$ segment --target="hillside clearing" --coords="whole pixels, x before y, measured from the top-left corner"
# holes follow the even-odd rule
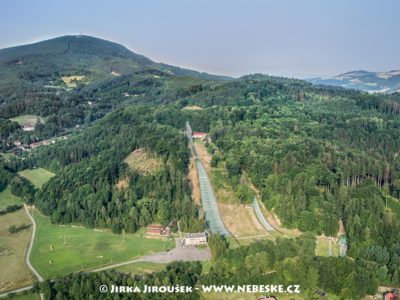
[[[33,125],[33,126],[37,124],[38,118],[43,124],[43,120],[41,117],[34,115],[22,115],[12,118],[10,118],[10,120],[16,122],[22,126],[28,126]]]
[[[0,292],[26,286],[33,283],[35,279],[28,268],[25,264],[25,255],[32,232],[32,227],[23,230],[14,234],[9,233],[8,228],[13,225],[31,224],[30,220],[23,209],[1,216],[0,217],[0,271]],[[8,270],[5,272],[2,270]]]
[[[258,221],[255,215],[251,206],[230,204],[218,203],[220,213],[225,225],[232,234],[237,237],[255,236],[267,234],[260,223]],[[237,221],[240,220],[240,222]]]
[[[181,109],[183,110],[190,110],[192,111],[201,110],[204,108],[194,105],[189,105],[191,106],[187,106],[183,108]]]
[[[171,240],[150,239],[144,238],[144,231],[142,230],[134,234],[125,234],[125,242],[122,235],[113,234],[103,229],[90,229],[73,225],[54,225],[50,223],[50,219],[35,209],[33,215],[37,225],[36,237],[33,246],[31,257],[32,264],[43,277],[47,278],[68,273],[96,268],[114,263],[128,261],[147,254],[164,251],[174,247],[175,242]]]
[[[145,150],[142,148],[140,148],[135,150],[131,153],[125,158],[124,162],[126,162],[130,168],[139,172],[139,173],[144,175],[153,174],[159,170],[162,166],[163,165],[162,161],[158,157],[154,157]]]
[[[29,180],[35,187],[40,189],[44,183],[48,181],[49,179],[55,175],[55,174],[42,168],[38,168],[36,169],[29,169],[18,172],[19,175]]]
[[[76,87],[77,85],[76,83],[85,79],[85,76],[80,75],[76,75],[74,76],[65,76],[61,77],[61,80],[69,87]]]

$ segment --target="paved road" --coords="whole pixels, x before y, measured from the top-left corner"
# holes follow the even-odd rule
[[[194,146],[192,135],[192,131],[189,122],[186,122],[186,134],[188,138],[190,147],[192,151],[195,161],[199,179],[200,183],[200,188],[201,194],[202,204],[205,214],[206,221],[209,228],[212,233],[217,233],[221,235],[228,236],[230,235],[223,222],[218,209],[216,197],[204,166],[202,162],[198,156]]]
[[[262,224],[266,231],[275,231],[275,228],[271,226],[265,218],[262,212],[260,207],[256,196],[254,196],[253,201],[253,208],[255,212],[260,223]]]
[[[173,250],[153,254],[144,256],[137,259],[125,262],[113,264],[108,266],[103,267],[90,270],[90,272],[98,272],[123,266],[139,262],[167,263],[175,261],[206,261],[211,259],[211,255],[210,250],[208,247],[205,249],[200,249],[196,247],[192,246],[185,247],[181,245],[180,239],[176,239],[176,246]]]

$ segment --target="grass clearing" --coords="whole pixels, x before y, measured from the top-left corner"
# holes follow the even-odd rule
[[[166,264],[159,263],[145,262],[140,262],[132,264],[116,268],[117,271],[125,273],[129,273],[133,275],[140,274],[148,273],[159,272],[165,269]]]
[[[222,218],[229,231],[237,237],[255,236],[268,234],[267,233],[257,219],[255,215],[252,207],[248,205],[236,205],[232,204],[218,203],[218,207]],[[240,220],[240,222],[237,221]]]
[[[0,193],[0,210],[4,209],[5,208],[10,205],[18,204],[22,204],[22,202],[20,198],[15,196],[11,193],[11,189],[12,188],[8,187],[6,189],[1,192]]]
[[[146,239],[144,229],[134,234],[125,234],[125,241],[123,241],[122,235],[113,234],[105,230],[83,228],[78,226],[60,225],[54,225],[50,223],[49,217],[45,216],[36,210],[33,214],[37,225],[36,237],[34,243],[31,255],[31,261],[33,265],[43,277],[47,278],[72,272],[80,271],[105,266],[110,264],[132,260],[140,256],[171,249],[175,246],[174,240]]]
[[[21,115],[10,119],[12,121],[14,121],[21,125],[21,126],[36,125],[36,124],[38,120],[38,117],[43,124],[43,120],[41,117],[34,115]]]
[[[77,82],[82,81],[85,79],[85,76],[77,75],[73,76],[65,76],[61,77],[61,80],[69,87],[75,87],[77,86]]]
[[[139,173],[144,175],[149,174],[153,174],[159,170],[162,166],[163,164],[160,158],[156,157],[154,157],[142,148],[140,148],[135,150],[126,157],[124,161],[125,162],[127,163],[129,167],[139,172]]]
[[[182,109],[182,110],[186,110],[193,111],[201,110],[204,108],[194,105],[191,105],[187,106],[183,108]]]
[[[18,211],[0,216],[0,292],[17,288],[29,285],[33,283],[35,279],[28,268],[25,263],[25,255],[32,232],[32,227],[26,229],[14,234],[9,233],[8,228],[13,225],[31,224],[30,220],[26,213],[23,209],[18,210]]]
[[[48,181],[49,179],[55,175],[55,174],[42,168],[38,168],[36,169],[29,169],[18,172],[19,175],[29,180],[36,188],[40,189],[44,183]]]

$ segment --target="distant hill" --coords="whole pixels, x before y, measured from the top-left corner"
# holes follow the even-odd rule
[[[385,93],[400,92],[400,70],[394,70],[386,72],[371,72],[362,70],[358,70],[345,73],[332,78],[322,79],[324,78],[314,78],[307,80],[315,84],[329,85],[334,86],[340,86],[346,88],[356,89],[373,93]]]
[[[23,79],[33,82],[47,83],[46,81],[54,79],[54,75],[66,76],[70,75],[83,75],[87,76],[91,79],[96,79],[132,73],[144,69],[155,69],[179,76],[188,76],[214,80],[229,79],[228,77],[211,75],[155,62],[141,55],[135,53],[120,44],[93,37],[80,35],[74,36],[64,36],[32,44],[0,49],[0,68],[2,75],[0,75],[0,80],[11,79]]]

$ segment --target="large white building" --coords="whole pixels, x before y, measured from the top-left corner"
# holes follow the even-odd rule
[[[190,233],[185,236],[184,243],[185,246],[193,245],[197,246],[198,245],[203,245],[207,244],[207,234],[204,232],[200,233]]]

